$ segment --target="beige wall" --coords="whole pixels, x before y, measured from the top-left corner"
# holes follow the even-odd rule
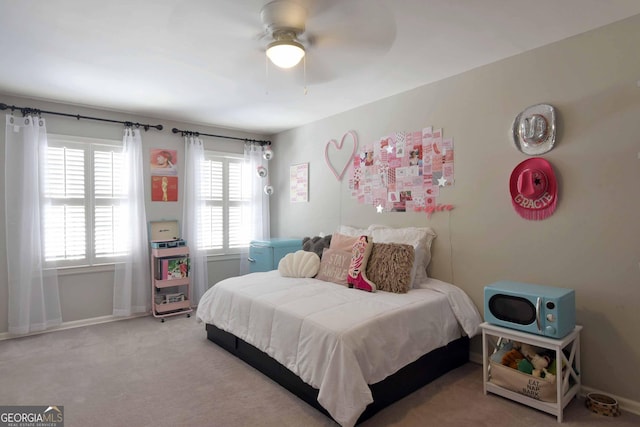
[[[640,322],[640,226],[635,219],[640,208],[638,184],[640,180],[640,89],[635,84],[640,78],[640,58],[636,52],[640,42],[640,15],[628,20],[363,107],[280,134],[274,141],[275,158],[272,162],[272,182],[277,192],[272,198],[271,222],[273,236],[301,236],[333,232],[339,224],[429,225],[437,231],[429,274],[464,288],[482,311],[483,287],[501,278],[574,288],[577,294],[578,321],[583,325],[583,382],[588,386],[639,402],[640,350],[637,327]],[[325,141],[340,138],[346,130],[356,130],[362,144],[394,131],[419,129],[428,125],[444,128],[445,136],[455,138],[456,184],[441,195],[438,202],[456,205],[452,213],[436,213],[429,221],[424,214],[396,213],[376,214],[373,208],[356,204],[350,197],[346,179],[338,183],[322,161]],[[556,213],[544,222],[524,221],[513,212],[507,188],[509,174],[515,165],[527,157],[514,148],[508,134],[513,118],[527,106],[542,102],[554,104],[559,112],[559,130],[557,146],[544,156],[554,164],[559,182],[560,199]],[[112,313],[112,272],[78,273],[59,277],[64,321],[82,320]],[[182,138],[169,132],[172,127],[263,139],[261,135],[249,135],[173,122],[0,95],[0,102],[56,111],[165,125],[165,130],[143,133],[144,152],[157,147],[177,149],[182,156]],[[122,132],[118,125],[46,115],[48,132],[89,137],[120,139]],[[291,205],[288,200],[289,165],[310,162],[310,202]],[[147,195],[148,220],[181,218],[181,203],[153,203]],[[236,259],[209,263],[210,284],[239,272]],[[0,271],[6,271],[4,184],[0,188]],[[0,333],[7,331],[7,276],[0,274]],[[241,151],[241,143],[204,138],[208,149]],[[4,133],[0,131],[0,168],[4,169]]]
[[[179,188],[179,202],[151,202],[150,191],[149,152],[150,148],[165,148],[178,150],[179,166],[179,186],[183,183],[182,179],[184,172],[184,143],[181,135],[170,132],[173,127],[212,134],[233,136],[245,138],[265,139],[264,135],[250,134],[138,116],[46,102],[9,96],[0,94],[0,102],[10,105],[117,120],[164,125],[164,131],[150,130],[142,133],[143,153],[145,161],[146,201],[147,220],[182,219],[182,188]],[[59,274],[59,284],[63,322],[79,321],[111,315],[113,307],[113,269],[77,269],[67,270]],[[81,120],[44,114],[48,133],[118,140],[122,139],[122,125],[112,124],[88,120]],[[211,257],[208,264],[209,276],[208,284],[213,284],[227,277],[239,275],[239,256],[226,256],[224,257]],[[0,271],[6,272],[6,246],[4,180],[4,155],[5,151],[4,130],[0,134],[0,166],[3,183],[0,188]],[[8,286],[6,273],[0,275],[0,334],[8,332]],[[239,141],[203,137],[206,149],[243,153],[243,144]],[[5,121],[4,111],[0,119],[3,126]]]
[[[453,282],[468,292],[482,312],[484,285],[503,279],[574,288],[577,296],[577,319],[584,327],[582,335],[583,380],[585,385],[640,403],[640,342],[637,328],[640,323],[640,189],[640,89],[636,83],[640,78],[640,15],[630,19],[359,108],[278,135],[274,142],[273,181],[277,193],[272,199],[272,235],[284,237],[332,233],[339,224],[366,226],[372,222],[393,225],[431,225],[436,231],[430,276]],[[455,187],[444,189],[438,201],[456,206],[450,213],[435,213],[429,221],[424,214],[396,213],[377,214],[374,208],[360,205],[350,198],[347,178],[338,183],[323,161],[325,142],[340,138],[348,129],[357,131],[361,145],[398,130],[418,130],[425,126],[443,127],[445,136],[455,138]],[[541,102],[553,104],[559,112],[558,136],[555,148],[543,156],[554,165],[559,184],[559,203],[554,216],[539,222],[523,220],[512,209],[507,182],[513,168],[527,156],[515,149],[508,133],[514,117],[526,107]],[[305,162],[310,164],[310,202],[293,204],[288,201],[288,166]],[[473,346],[479,352],[477,339]]]

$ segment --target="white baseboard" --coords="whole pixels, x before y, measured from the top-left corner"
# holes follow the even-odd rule
[[[580,397],[584,398],[588,393],[598,393],[606,395],[616,400],[621,410],[622,411],[626,411],[633,414],[640,415],[640,403],[632,400],[619,397],[607,392],[595,389],[591,387],[586,386],[583,384],[579,393]],[[483,364],[483,359],[481,353],[474,352],[470,352],[469,359],[472,362],[481,365]]]
[[[74,321],[64,322],[58,326],[44,331],[33,332],[33,333],[17,335],[6,332],[0,333],[0,341],[16,338],[36,335],[63,330],[92,325],[136,318],[151,315],[148,313],[127,316],[117,316],[110,315]]]

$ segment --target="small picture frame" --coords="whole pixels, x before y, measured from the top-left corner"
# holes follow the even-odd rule
[[[290,166],[290,203],[309,202],[309,163],[303,163]]]

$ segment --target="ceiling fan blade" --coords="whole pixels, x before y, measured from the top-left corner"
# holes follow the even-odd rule
[[[311,16],[307,22],[307,31],[320,47],[325,43],[333,44],[338,42],[352,45],[352,47],[363,47],[369,44],[375,48],[383,50],[395,41],[396,27],[393,11],[383,4],[362,0],[353,0],[346,2],[338,2],[331,8],[325,9],[323,13]]]
[[[396,26],[392,11],[382,4],[363,0],[355,0],[347,2],[335,2],[332,6],[322,9],[320,13],[312,15],[307,22],[307,31],[300,37],[307,41],[307,78],[310,83],[325,82],[335,78],[357,72],[371,63],[379,60],[391,47],[395,41],[396,35]]]

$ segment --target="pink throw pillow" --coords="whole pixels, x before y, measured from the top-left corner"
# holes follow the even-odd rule
[[[334,233],[332,236],[329,248],[343,251],[347,251],[351,253],[353,246],[359,238],[359,236],[350,236],[338,233]]]
[[[351,252],[328,248],[324,248],[318,273],[316,278],[320,280],[327,281],[347,286],[347,279],[348,271],[351,261]]]
[[[373,247],[373,242],[365,235],[358,238],[352,249],[352,255],[347,278],[348,285],[357,289],[364,290],[370,292],[376,292],[376,285],[366,277],[366,273],[367,263]]]

